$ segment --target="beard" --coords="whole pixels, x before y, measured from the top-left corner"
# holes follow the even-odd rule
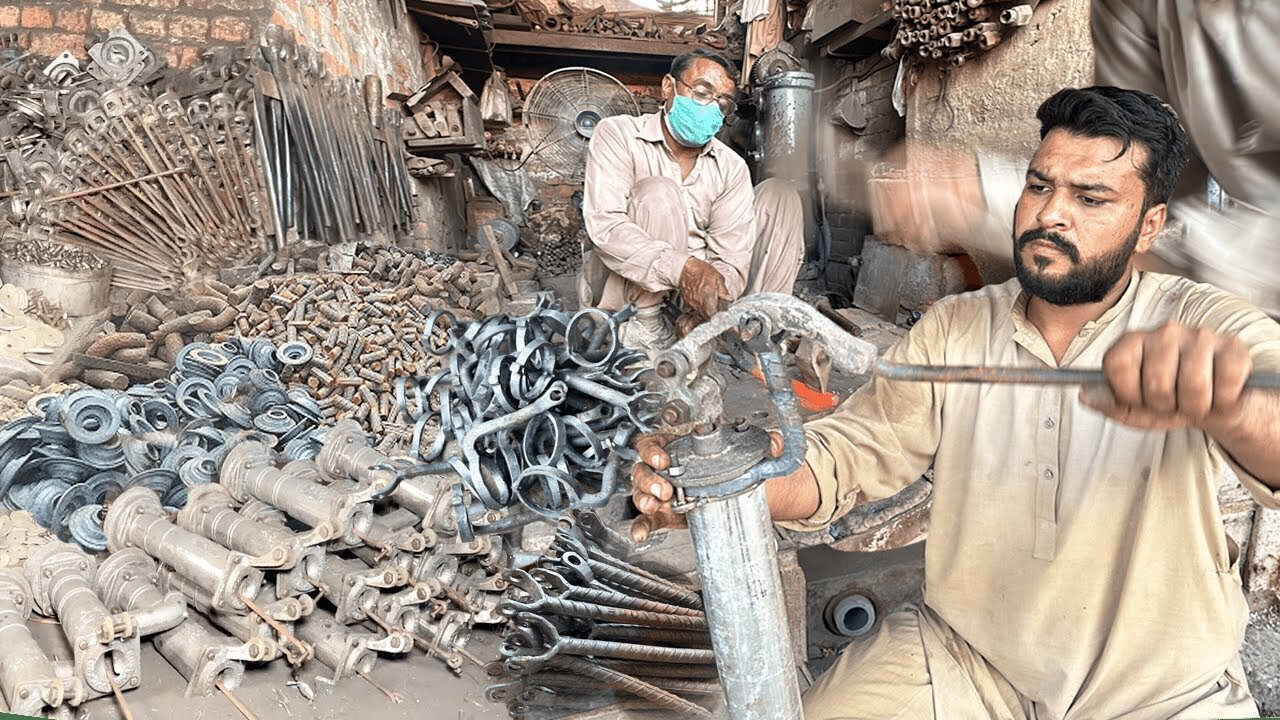
[[[1051,305],[1068,306],[1101,302],[1123,277],[1134,253],[1141,229],[1141,214],[1140,219],[1123,245],[1108,253],[1085,263],[1081,262],[1078,248],[1057,233],[1040,229],[1030,230],[1014,238],[1014,260],[1016,276],[1024,289]],[[1073,266],[1060,277],[1050,277],[1043,272],[1041,263],[1034,269],[1027,267],[1023,261],[1022,250],[1029,242],[1041,240],[1051,243],[1061,250]]]

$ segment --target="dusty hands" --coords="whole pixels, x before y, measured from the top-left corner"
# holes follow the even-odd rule
[[[1104,355],[1103,366],[1110,392],[1105,387],[1081,391],[1081,400],[1087,405],[1124,424],[1145,429],[1164,430],[1190,426],[1210,431],[1228,429],[1240,421],[1244,384],[1252,368],[1248,348],[1236,337],[1217,335],[1206,329],[1194,329],[1171,323],[1151,331],[1126,333]]]
[[[633,521],[631,529],[632,540],[639,544],[645,542],[653,531],[665,528],[682,528],[688,526],[684,515],[671,510],[674,487],[658,473],[670,467],[670,458],[664,447],[676,437],[662,432],[644,436],[637,442],[636,449],[639,459],[632,469],[632,501],[642,515]],[[771,456],[776,457],[781,455],[784,445],[782,436],[776,432],[770,432]]]
[[[722,274],[710,264],[702,260],[690,257],[686,262],[682,270],[679,282],[680,293],[689,308],[704,319],[710,317],[719,310],[722,302],[727,303],[731,300]]]

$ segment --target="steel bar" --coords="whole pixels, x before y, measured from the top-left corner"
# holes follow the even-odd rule
[[[1028,368],[993,366],[939,366],[902,364],[880,361],[874,367],[875,375],[891,380],[918,382],[1060,385],[1107,385],[1104,371],[1099,369],[1045,368]],[[1250,374],[1244,385],[1245,389],[1262,390],[1280,390],[1280,372],[1270,371],[1256,371]]]

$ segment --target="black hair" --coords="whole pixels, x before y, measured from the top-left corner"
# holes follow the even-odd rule
[[[1041,140],[1051,131],[1059,128],[1074,134],[1089,137],[1112,137],[1121,141],[1122,148],[1117,158],[1125,155],[1134,141],[1140,144],[1147,150],[1147,156],[1139,171],[1145,187],[1145,206],[1150,207],[1168,201],[1188,161],[1189,149],[1186,133],[1172,108],[1155,96],[1147,93],[1109,86],[1086,87],[1062,89],[1042,103],[1036,114],[1041,124]]]
[[[727,58],[716,51],[704,48],[696,48],[679,55],[672,60],[669,73],[673,77],[683,80],[682,74],[697,60],[703,58],[711,60],[723,67],[730,78],[736,81],[735,74],[737,70]]]

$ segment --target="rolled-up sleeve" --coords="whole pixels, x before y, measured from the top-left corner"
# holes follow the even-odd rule
[[[718,158],[718,162],[728,162],[725,186],[722,194],[712,204],[706,236],[709,263],[721,273],[731,297],[737,299],[745,290],[755,242],[754,193],[746,163],[736,156],[730,159]]]
[[[777,523],[784,528],[801,531],[821,530],[859,504],[889,497],[919,478],[932,463],[941,437],[942,387],[931,383],[891,381],[876,377],[857,391],[829,416],[806,424],[806,460],[818,481],[820,498],[816,512],[808,519]],[[884,355],[890,361],[914,364],[942,364],[948,311],[944,301],[925,314],[909,333]]]
[[[590,142],[585,173],[583,208],[584,225],[596,255],[610,270],[651,292],[661,292],[677,288],[688,254],[652,237],[630,219],[627,213],[630,192],[637,180],[632,149],[624,130],[616,120],[606,119],[599,123]]]

